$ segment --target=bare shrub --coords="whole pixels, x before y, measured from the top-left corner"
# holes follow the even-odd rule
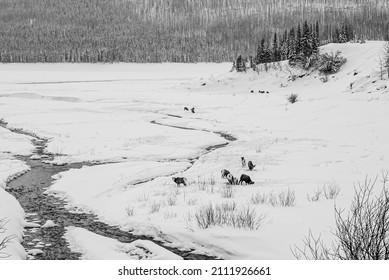
[[[268,199],[268,203],[273,206],[291,207],[295,205],[295,192],[288,189],[285,193],[285,191],[275,195],[272,192],[269,196]]]
[[[133,216],[134,214],[134,207],[129,205],[127,205],[126,209],[125,209],[128,216]]]
[[[1,241],[0,239],[0,258],[5,258],[9,257],[9,254],[2,252],[7,246],[15,237],[14,235],[4,237]],[[1,219],[0,220],[0,233],[4,233],[5,231],[5,226],[8,222],[8,220],[4,218],[3,218]]]
[[[176,205],[177,199],[176,197],[169,197],[167,200],[167,204],[170,206],[172,206]]]
[[[198,177],[197,184],[200,191],[203,191],[207,189],[207,183],[205,179],[200,179],[200,178],[199,174]]]
[[[255,146],[255,149],[256,153],[261,153],[262,150],[262,146],[258,144],[258,145]]]
[[[163,213],[164,217],[164,219],[170,219],[175,218],[177,217],[177,213],[173,212],[172,212],[167,211]]]
[[[255,193],[257,194],[252,195],[250,199],[251,204],[255,204],[255,205],[259,204],[263,204],[267,203],[268,199],[268,194],[262,193],[263,194],[259,193]]]
[[[209,179],[209,184],[212,186],[214,186],[216,183],[215,179],[212,175]]]
[[[235,201],[231,202],[222,203],[221,206],[222,210],[225,211],[235,211],[237,209],[237,205]]]
[[[333,183],[330,183],[332,184],[322,186],[322,189],[317,189],[312,196],[308,195],[307,196],[308,201],[315,202],[319,200],[321,196],[323,196],[327,199],[336,199],[336,198],[339,194],[341,189],[340,188],[337,184]]]
[[[335,199],[339,194],[340,193],[340,189],[338,185],[333,183],[327,186],[323,186],[323,193],[325,198],[328,199]]]
[[[307,194],[307,197],[308,201],[313,202],[315,202],[319,200],[322,194],[323,190],[319,189],[317,189],[314,193],[314,194],[310,196],[310,195]]]
[[[355,192],[351,206],[347,216],[343,215],[343,211],[335,206],[335,220],[336,228],[334,233],[335,239],[330,247],[325,246],[320,236],[318,238],[314,238],[311,232],[304,240],[304,248],[295,247],[292,251],[296,258],[315,259],[357,260],[389,260],[389,190],[385,187],[388,180],[387,173],[383,175],[383,188],[379,195],[375,196],[373,192],[377,179],[373,180],[366,178],[364,182],[355,187]]]
[[[296,103],[298,100],[298,95],[296,94],[292,94],[294,93],[290,94],[287,98],[288,102],[290,102],[292,104]]]
[[[197,203],[197,199],[190,199],[187,201],[187,205],[196,205]]]
[[[232,198],[234,195],[235,190],[233,186],[234,185],[226,184],[220,188],[220,191],[221,197],[226,198]]]
[[[262,223],[265,217],[264,213],[258,216],[254,209],[248,208],[250,207],[239,209],[236,208],[236,204],[227,204],[217,205],[213,206],[211,203],[209,205],[200,207],[195,212],[194,216],[196,221],[199,228],[204,229],[208,228],[212,226],[229,226],[235,228],[241,228],[245,229],[254,230],[258,229]]]
[[[137,201],[140,202],[144,202],[149,200],[149,195],[146,195],[144,192],[142,195],[138,196]]]
[[[150,207],[150,213],[154,213],[159,212],[161,204],[160,202],[153,201],[153,202]]]

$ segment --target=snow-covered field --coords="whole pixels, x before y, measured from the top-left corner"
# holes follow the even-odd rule
[[[389,166],[389,131],[387,123],[389,99],[388,78],[380,81],[378,59],[383,42],[369,42],[365,44],[332,44],[322,47],[322,51],[340,50],[348,60],[339,73],[331,76],[325,84],[315,72],[291,82],[290,74],[304,74],[283,64],[281,68],[259,73],[251,72],[244,73],[229,72],[232,64],[148,64],[78,65],[74,64],[0,65],[0,115],[11,127],[24,129],[49,140],[47,151],[55,154],[54,163],[100,161],[108,164],[67,171],[56,175],[56,182],[45,192],[64,198],[70,210],[93,212],[103,221],[140,234],[150,235],[173,246],[228,259],[295,259],[289,247],[300,245],[310,229],[316,235],[320,234],[327,243],[331,242],[334,225],[334,205],[347,208],[353,195],[353,185],[367,176],[374,177]],[[125,245],[79,228],[69,228],[66,237],[75,251],[83,252],[85,258],[107,259],[125,257],[122,253],[137,249],[136,244]],[[26,170],[26,166],[12,158],[13,154],[30,154],[32,147],[28,139],[0,127],[0,183],[13,174]],[[196,220],[207,209],[221,209],[229,216],[250,213],[261,221],[251,229],[235,227],[230,224],[201,228]],[[22,225],[22,212],[19,208],[11,215],[8,209],[18,207],[0,187],[0,218],[5,217]],[[220,175],[220,169],[227,169],[235,176],[248,174],[256,184],[227,187]],[[316,191],[324,187],[341,189],[336,199],[312,199]],[[286,207],[269,203],[288,191],[295,194],[295,205]],[[185,176],[190,185],[177,187],[171,176]],[[240,164],[242,156],[257,165],[251,172]],[[236,137],[237,141],[229,141],[214,132],[223,132]],[[298,94],[298,102],[291,104],[286,99],[291,93]],[[225,146],[208,152],[205,148],[230,142]],[[167,252],[158,252],[153,258],[172,257]],[[195,113],[184,111],[184,107],[195,108]],[[20,233],[21,229],[13,224],[11,228]],[[95,250],[93,240],[101,250]],[[7,234],[0,232],[0,239]]]

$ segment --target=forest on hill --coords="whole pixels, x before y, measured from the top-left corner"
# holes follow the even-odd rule
[[[0,0],[0,62],[182,62],[211,62],[232,61],[240,54],[247,56],[255,51],[263,37],[269,41],[275,32],[283,33],[285,29],[307,21],[320,23],[320,44],[332,41],[334,31],[345,23],[351,26],[356,37],[368,40],[382,40],[388,36],[389,24],[389,1],[385,0],[197,0]]]

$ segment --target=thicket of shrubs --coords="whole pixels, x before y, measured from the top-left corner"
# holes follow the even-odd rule
[[[357,260],[389,260],[389,191],[386,186],[389,179],[387,173],[382,176],[383,187],[381,192],[378,196],[374,195],[374,189],[377,179],[373,180],[366,179],[363,183],[358,185],[355,189],[355,193],[350,210],[346,216],[341,209],[335,207],[335,219],[336,227],[333,233],[335,238],[331,247],[326,246],[320,236],[315,238],[311,231],[304,241],[304,248],[295,247],[293,251],[296,258],[314,259]]]
[[[347,59],[341,56],[341,52],[337,51],[336,53],[326,53],[319,55],[318,62],[318,67],[317,67],[320,72],[327,75],[328,74],[332,74],[338,72],[342,65],[346,63]]]

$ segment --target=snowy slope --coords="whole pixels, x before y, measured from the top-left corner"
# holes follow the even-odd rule
[[[331,242],[334,225],[334,205],[347,209],[353,195],[353,185],[367,176],[374,177],[389,166],[389,131],[386,121],[389,117],[388,77],[381,81],[379,77],[378,57],[384,42],[368,42],[364,44],[332,44],[322,47],[322,51],[341,51],[348,61],[338,73],[328,77],[328,82],[323,83],[319,74],[290,68],[283,62],[268,71],[240,73],[230,72],[231,64],[159,65],[150,73],[150,65],[112,65],[93,67],[89,65],[54,66],[47,79],[25,74],[36,68],[45,73],[50,72],[46,65],[26,66],[22,69],[12,65],[0,81],[2,117],[14,127],[22,127],[50,139],[48,149],[58,155],[54,161],[68,162],[84,160],[119,161],[123,163],[108,164],[61,173],[52,187],[47,192],[66,198],[70,208],[75,207],[96,213],[101,220],[141,234],[151,235],[173,246],[228,259],[294,259],[289,247],[300,244],[310,229],[316,235],[321,234],[327,244]],[[248,208],[256,213],[257,217],[264,217],[258,229],[251,230],[218,225],[203,229],[197,223],[196,214],[209,205],[218,206],[224,204],[234,208],[235,213]],[[231,197],[226,197],[225,179],[220,178],[220,169],[227,169],[236,176],[248,174],[256,184],[233,187]],[[295,193],[296,202],[292,207],[273,206],[254,199],[262,196],[275,197],[288,190]],[[335,200],[322,197],[317,201],[312,201],[315,192],[324,186],[340,188],[340,192]],[[225,132],[238,139],[208,153],[206,147],[229,142],[214,132]],[[185,176],[189,182],[188,187],[177,187],[170,177],[177,172],[177,176]],[[67,238],[78,242],[77,248],[91,248],[74,230]],[[241,155],[257,165],[252,172],[241,166]],[[286,99],[291,93],[298,94],[298,102],[291,104]],[[183,110],[184,106],[196,108],[195,114]],[[291,75],[296,75],[298,79],[291,81]],[[75,67],[74,71],[68,73],[70,67]]]

